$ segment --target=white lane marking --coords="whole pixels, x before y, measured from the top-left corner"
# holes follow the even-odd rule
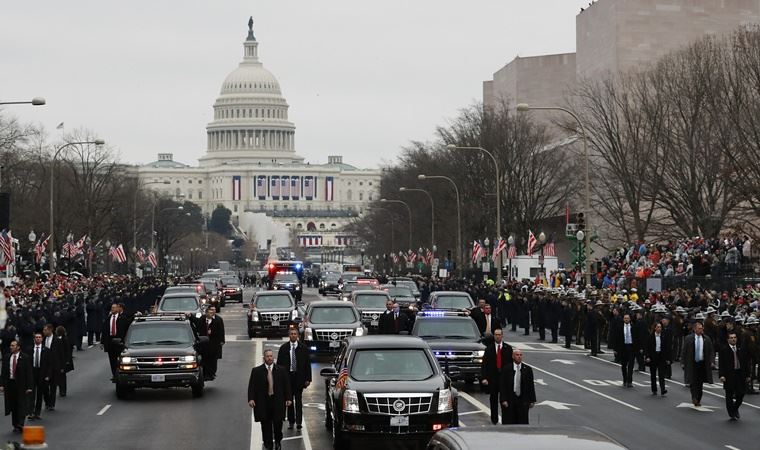
[[[555,360],[551,360],[551,362],[557,362],[566,365],[574,365],[575,363],[574,361],[561,359],[553,359]]]
[[[307,421],[303,420],[301,434],[303,441],[304,450],[312,450],[310,440],[307,429],[306,422]]]
[[[263,445],[263,438],[261,432],[260,427],[256,424],[254,416],[253,409],[251,409],[251,427],[250,450],[260,450]],[[263,342],[257,342],[254,347],[254,360],[253,362],[254,366],[258,365],[261,360],[263,352],[262,351],[263,346]]]
[[[285,437],[281,440],[283,441],[299,439],[302,439],[302,436],[291,436],[289,437]]]
[[[104,414],[110,409],[111,405],[112,404],[106,404],[97,414],[98,416],[102,416]]]
[[[691,403],[684,403],[686,402],[676,405],[676,408],[688,408],[696,410],[702,412],[713,412],[712,409],[718,409],[718,407],[710,406],[695,406]]]
[[[460,416],[475,414],[481,414],[486,412],[479,410],[475,410],[473,411],[461,412],[457,414]]]
[[[482,412],[490,415],[490,407],[488,407],[470,395],[465,392],[459,391],[459,395],[476,407]]]
[[[460,419],[458,426],[461,427],[467,427],[467,425],[462,422],[461,421]]]
[[[535,406],[547,406],[552,408],[556,410],[570,410],[570,407],[576,407],[581,405],[565,403],[554,401],[546,400],[536,404]]]
[[[535,365],[531,365],[532,368],[538,371],[551,376],[575,386],[588,391],[622,405],[637,411],[642,411],[642,409],[630,404],[617,399],[613,397],[600,392],[568,379],[561,376],[540,368],[536,367]]]
[[[597,357],[593,356],[590,356],[591,358],[610,364],[620,367],[620,364]],[[715,396],[721,398],[725,398],[725,396],[709,391],[705,390],[704,389],[703,393]],[[685,387],[685,384],[671,379],[666,379],[666,383],[670,382],[680,386]],[[760,406],[749,403],[744,402],[741,406],[748,406],[756,409],[760,409]],[[646,375],[641,375],[644,376]]]
[[[734,446],[730,445],[725,445],[725,447],[731,450],[740,450],[740,449]]]

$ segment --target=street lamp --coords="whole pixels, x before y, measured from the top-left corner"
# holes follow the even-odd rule
[[[460,200],[459,191],[455,182],[449,177],[441,175],[431,175],[419,174],[417,178],[422,181],[429,180],[440,179],[448,181],[454,188],[456,198],[457,216],[457,253],[459,261],[459,266],[463,269],[464,267],[463,252],[461,240],[461,223]]]
[[[363,246],[360,251],[361,251],[361,260],[362,270],[364,267],[364,261],[365,249]]]
[[[45,98],[41,97],[35,97],[30,101],[16,101],[4,102],[0,102],[0,105],[4,105],[25,104],[30,104],[34,106],[39,106],[47,104]]]
[[[136,244],[137,238],[136,216],[137,206],[137,198],[140,191],[140,185],[139,180],[136,186],[133,204],[133,254],[137,252]],[[155,184],[172,184],[168,181],[148,181],[142,183],[142,185]],[[153,231],[151,230],[151,236]],[[151,249],[152,251],[152,244]]]
[[[541,247],[540,248],[539,262],[540,266],[539,277],[541,277],[541,274],[544,273],[544,245],[546,241],[546,236],[544,232],[543,231],[539,234],[538,239],[539,243]]]
[[[490,241],[488,237],[487,236],[484,240],[484,244],[486,248],[486,255],[490,254]],[[485,275],[483,276],[485,277]],[[485,282],[485,278],[484,279]],[[487,256],[486,257],[487,259]],[[490,270],[489,271],[490,273]]]
[[[104,140],[100,139],[96,139],[91,141],[83,141],[67,143],[57,148],[54,154],[52,161],[50,175],[50,217],[49,224],[50,228],[49,233],[49,269],[51,276],[56,270],[56,262],[54,256],[55,249],[54,216],[54,170],[56,161],[61,151],[71,146],[92,144],[97,145],[104,145]]]
[[[72,261],[71,247],[74,237],[72,233],[70,231],[66,237],[66,239],[68,244],[68,268],[67,272],[69,277],[71,276],[71,259]]]
[[[509,269],[508,280],[511,281],[512,279],[512,262],[511,251],[508,250]],[[514,245],[515,240],[513,236],[511,234],[508,238],[508,244],[510,248]]]
[[[435,243],[435,234],[434,221],[435,217],[434,210],[434,202],[432,197],[428,191],[422,189],[408,188],[404,187],[400,187],[399,190],[401,192],[421,192],[425,194],[429,198],[431,205],[431,248]]]
[[[498,162],[493,153],[481,147],[471,147],[457,146],[453,144],[450,144],[446,147],[451,150],[475,150],[483,152],[490,156],[494,164],[495,174],[496,206],[496,236],[497,240],[501,236],[500,229],[501,224],[500,203],[500,175]],[[499,261],[497,265],[497,281],[501,281],[502,276],[501,259],[501,252],[499,255]]]
[[[578,256],[579,260],[578,262],[580,267],[584,266],[581,263],[580,259],[581,253],[581,247],[583,242],[586,235],[583,230],[579,230],[576,234],[576,238],[578,242]],[[587,257],[583,259],[585,260],[589,259]]]
[[[406,208],[408,213],[409,223],[409,250],[412,246],[412,218],[411,209],[409,205],[405,202],[400,200],[393,200],[382,198],[380,200],[381,203],[394,203],[403,204]]]
[[[585,211],[586,223],[590,226],[590,217],[591,213],[590,200],[590,181],[589,170],[590,162],[587,141],[587,135],[583,124],[578,116],[572,111],[566,108],[554,106],[546,107],[530,106],[529,104],[521,103],[516,106],[518,112],[526,112],[532,110],[543,110],[560,111],[572,116],[577,123],[579,128],[582,140],[585,163]],[[586,257],[585,278],[586,286],[589,286],[591,279],[590,258]],[[584,233],[584,239],[582,239],[585,247],[588,251],[590,247],[590,234]]]

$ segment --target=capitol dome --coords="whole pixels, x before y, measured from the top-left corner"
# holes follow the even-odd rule
[[[244,50],[243,62],[227,76],[222,84],[219,96],[214,104],[214,119],[207,127],[207,154],[199,160],[202,166],[212,165],[248,163],[303,163],[303,158],[295,154],[295,125],[288,120],[288,104],[282,93],[279,82],[273,74],[264,67],[258,56],[258,42],[253,34],[252,20],[250,20],[247,39],[243,42]]]

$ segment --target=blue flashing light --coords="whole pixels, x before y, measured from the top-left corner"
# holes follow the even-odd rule
[[[427,317],[442,317],[446,316],[446,311],[434,310],[427,310],[419,313],[421,315]]]
[[[295,269],[298,270],[300,270],[302,267],[303,266],[299,263],[295,265]]]
[[[316,351],[317,349],[317,347],[315,346],[310,346],[310,350],[312,351]]]

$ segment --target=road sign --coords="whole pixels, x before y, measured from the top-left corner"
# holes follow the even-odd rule
[[[446,269],[440,269],[438,270],[439,276],[438,274],[439,278],[447,278],[448,276],[448,270]]]
[[[490,263],[486,262],[482,263],[482,272],[485,273],[489,273],[490,271]]]

